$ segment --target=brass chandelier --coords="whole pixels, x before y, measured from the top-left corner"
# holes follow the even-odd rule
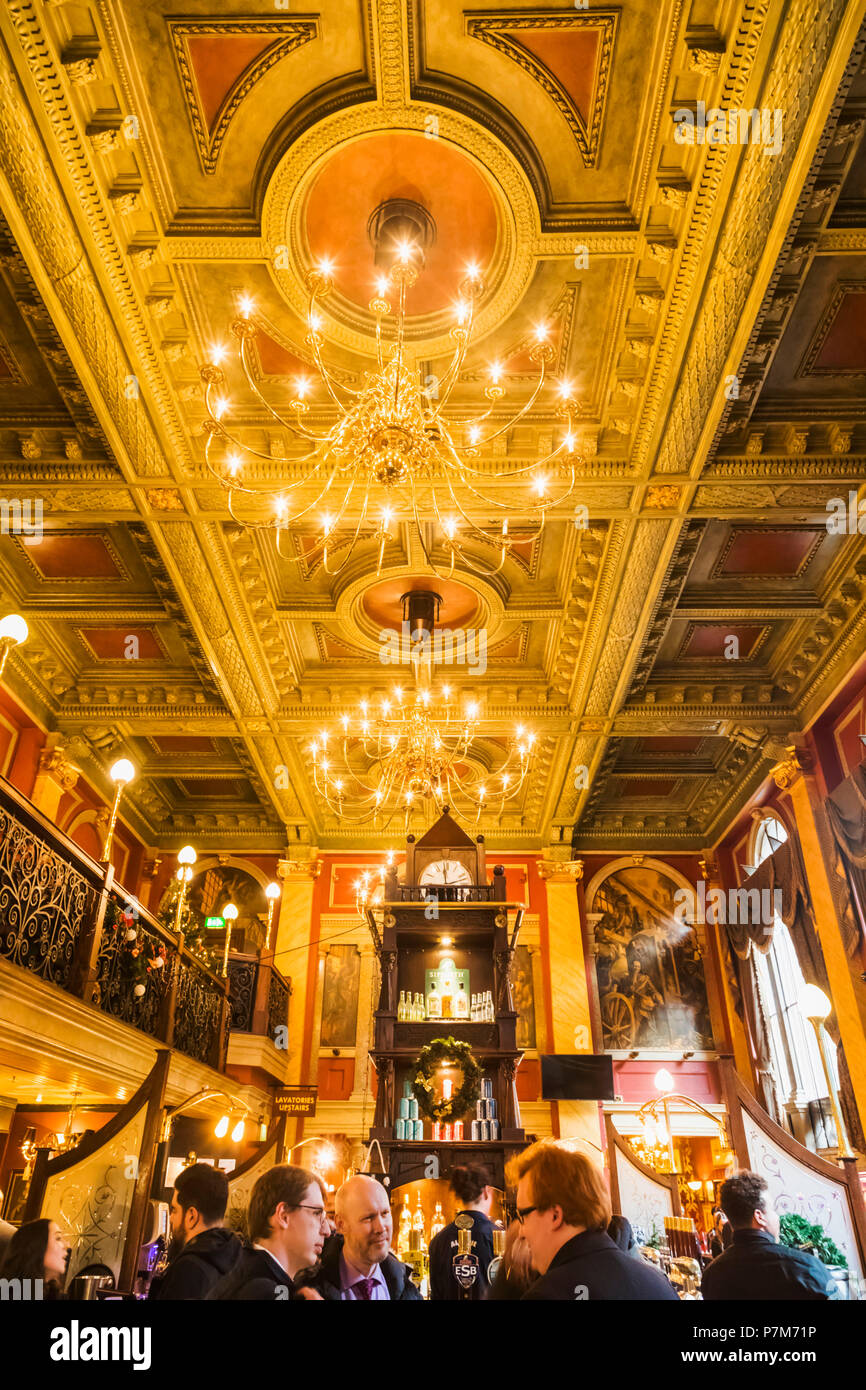
[[[445,685],[437,696],[428,688],[417,688],[408,694],[399,687],[376,707],[363,700],[355,716],[342,715],[337,733],[322,731],[310,746],[314,787],[321,798],[343,822],[358,824],[372,822],[375,828],[385,829],[402,809],[407,824],[413,810],[434,807],[440,814],[447,805],[467,819],[474,816],[476,824],[484,810],[494,805],[498,812],[521,791],[531,766],[535,735],[519,725],[496,772],[486,777],[466,762],[478,733],[479,709],[472,701],[459,711],[450,687]]]
[[[501,568],[511,547],[540,534],[549,508],[561,505],[574,490],[576,463],[572,387],[558,380],[555,414],[563,423],[562,437],[547,455],[529,465],[493,472],[479,465],[481,453],[525,417],[539,399],[554,354],[546,324],[537,328],[529,355],[539,374],[529,398],[500,426],[490,419],[505,393],[502,364],[492,363],[483,393],[488,405],[462,419],[447,418],[445,413],[471,340],[475,307],[483,287],[477,266],[467,267],[454,311],[453,354],[444,377],[425,389],[406,352],[406,296],[417,279],[422,247],[406,236],[396,246],[389,272],[380,274],[370,309],[375,319],[376,369],[358,390],[339,382],[323,361],[324,327],[320,306],[334,287],[332,263],[322,259],[306,277],[310,297],[305,340],[335,419],[328,429],[314,430],[308,422],[314,383],[308,376],[293,380],[288,408],[280,410],[263,396],[252,369],[249,350],[258,332],[252,299],[242,297],[239,316],[231,325],[247,385],[270,416],[296,440],[299,449],[275,460],[285,467],[285,480],[277,484],[255,480],[256,459],[274,463],[273,456],[249,446],[229,430],[225,346],[218,346],[201,372],[207,408],[205,461],[210,472],[227,492],[230,515],[244,527],[275,530],[281,558],[298,562],[320,557],[328,574],[341,571],[362,536],[378,540],[377,574],[381,569],[385,547],[400,522],[414,524],[427,563],[439,574],[431,552],[437,543],[444,549],[448,576],[458,559],[477,574],[493,575]],[[313,520],[318,528],[316,543],[299,555],[284,554],[280,541],[289,529]],[[511,481],[523,489],[514,507],[482,490],[491,479]],[[466,550],[468,540],[498,551],[498,564],[487,566]],[[247,516],[237,512],[238,499],[268,504]],[[439,541],[428,547],[421,522],[435,522]],[[346,550],[340,564],[331,568],[335,550]],[[509,509],[521,519],[514,535]],[[387,297],[396,292],[396,310]]]

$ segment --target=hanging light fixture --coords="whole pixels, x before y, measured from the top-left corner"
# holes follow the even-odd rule
[[[486,778],[467,762],[478,734],[479,709],[473,701],[459,712],[449,686],[443,686],[438,698],[426,687],[407,695],[399,687],[376,707],[362,700],[355,716],[343,715],[336,735],[323,729],[309,747],[315,789],[330,809],[344,821],[358,824],[371,822],[384,829],[401,809],[408,820],[410,812],[426,803],[441,813],[447,805],[478,822],[482,811],[492,804],[500,810],[520,792],[531,766],[535,735],[519,725],[509,744],[505,758],[496,773]]]
[[[530,464],[495,471],[481,463],[482,454],[529,414],[541,397],[554,356],[548,324],[538,324],[529,353],[538,378],[527,400],[501,425],[491,418],[505,396],[503,364],[491,363],[483,393],[486,402],[458,418],[446,412],[471,340],[475,308],[484,287],[477,265],[467,266],[454,309],[453,354],[444,375],[425,387],[406,350],[406,300],[423,258],[423,237],[415,234],[424,210],[402,203],[400,219],[381,218],[377,226],[402,226],[401,238],[388,257],[377,240],[377,264],[391,258],[390,270],[379,274],[369,308],[375,319],[376,369],[357,390],[338,380],[323,362],[324,322],[320,306],[334,288],[333,263],[323,258],[305,278],[310,295],[305,342],[317,371],[327,408],[337,415],[330,427],[315,431],[308,422],[315,382],[307,376],[293,380],[288,406],[281,409],[265,398],[255,379],[249,352],[258,332],[252,299],[244,295],[231,330],[239,345],[239,360],[249,388],[274,421],[289,431],[299,450],[277,459],[242,442],[226,425],[230,411],[224,362],[228,348],[220,344],[201,371],[207,408],[205,461],[209,470],[226,491],[232,519],[249,528],[275,530],[282,559],[309,562],[321,555],[326,572],[335,573],[344,567],[362,535],[378,541],[377,573],[381,570],[385,546],[402,520],[413,524],[427,562],[438,573],[422,529],[422,518],[436,523],[449,575],[457,560],[480,575],[497,573],[512,546],[541,534],[548,509],[562,504],[574,491],[577,464],[572,387],[567,381],[556,381],[555,415],[562,423],[561,436],[546,456]],[[279,543],[288,528],[314,519],[319,532],[314,546],[299,555],[284,554]],[[285,466],[283,481],[276,485],[256,479],[257,459]],[[507,502],[485,491],[494,479],[521,488],[520,497]],[[498,551],[496,565],[480,564],[466,548],[469,541]],[[266,503],[266,510],[236,512],[236,500]],[[336,570],[330,567],[335,549],[347,550]],[[516,534],[508,512],[518,517]],[[397,294],[394,309],[387,296]]]

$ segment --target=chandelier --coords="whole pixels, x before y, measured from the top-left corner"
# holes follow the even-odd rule
[[[398,687],[377,706],[361,700],[356,716],[342,715],[337,735],[322,731],[310,746],[314,789],[340,820],[357,824],[371,822],[378,828],[385,828],[402,808],[407,825],[412,811],[427,806],[442,812],[447,805],[467,819],[473,815],[477,824],[482,812],[493,804],[500,814],[506,802],[518,795],[530,769],[535,735],[519,725],[497,772],[487,779],[467,761],[478,733],[479,709],[472,701],[459,712],[449,686],[443,686],[438,697],[428,688],[420,688],[407,695]]]
[[[501,568],[512,545],[533,539],[543,528],[547,511],[570,497],[575,484],[574,408],[570,383],[557,380],[555,416],[563,422],[562,436],[546,456],[528,465],[496,472],[480,465],[480,456],[530,413],[541,395],[554,354],[547,324],[537,326],[529,355],[538,375],[528,399],[500,425],[491,418],[505,394],[502,363],[492,363],[483,392],[486,403],[456,419],[445,414],[471,340],[475,307],[483,288],[478,268],[470,264],[460,285],[452,329],[453,353],[445,375],[426,387],[406,351],[406,296],[417,279],[424,248],[418,238],[405,234],[392,250],[393,262],[379,277],[369,308],[375,319],[376,368],[357,390],[342,382],[323,362],[324,320],[319,307],[334,287],[332,262],[322,259],[305,277],[310,294],[305,343],[319,377],[320,399],[336,417],[328,429],[314,430],[308,420],[316,382],[305,375],[291,382],[288,406],[280,409],[262,394],[250,362],[251,345],[258,332],[252,299],[244,295],[231,330],[239,345],[239,359],[248,387],[273,420],[290,432],[294,449],[278,459],[243,442],[226,426],[230,408],[223,362],[228,348],[218,345],[201,371],[207,410],[205,459],[208,469],[226,491],[231,518],[248,528],[276,530],[278,553],[287,561],[308,562],[320,555],[327,573],[339,573],[362,536],[378,540],[377,574],[381,571],[385,547],[401,522],[413,523],[427,563],[438,574],[421,522],[434,521],[450,575],[458,558],[477,574],[492,575]],[[313,521],[319,530],[314,546],[297,555],[283,554],[281,539],[290,527]],[[516,531],[508,515],[512,505],[483,491],[493,478],[522,488],[514,510],[519,519]],[[278,484],[256,480],[256,459],[284,466],[284,477]],[[466,551],[467,540],[498,550],[498,563],[488,566]],[[239,501],[267,504],[244,516],[236,511]],[[335,550],[346,550],[340,564],[331,568]]]

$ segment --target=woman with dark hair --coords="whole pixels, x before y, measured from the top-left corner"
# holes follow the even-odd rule
[[[491,1287],[490,1298],[495,1301],[509,1301],[520,1300],[538,1276],[532,1266],[530,1253],[520,1223],[515,1220],[509,1225],[506,1235],[503,1258]]]
[[[57,1222],[46,1218],[41,1218],[21,1225],[9,1241],[0,1272],[0,1277],[7,1279],[16,1278],[21,1280],[42,1281],[42,1298],[61,1298],[66,1271],[68,1245]]]

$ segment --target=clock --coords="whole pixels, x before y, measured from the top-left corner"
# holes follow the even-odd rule
[[[420,885],[440,885],[471,886],[472,882],[471,875],[465,865],[455,859],[441,859],[429,863],[422,872],[419,881]]]

